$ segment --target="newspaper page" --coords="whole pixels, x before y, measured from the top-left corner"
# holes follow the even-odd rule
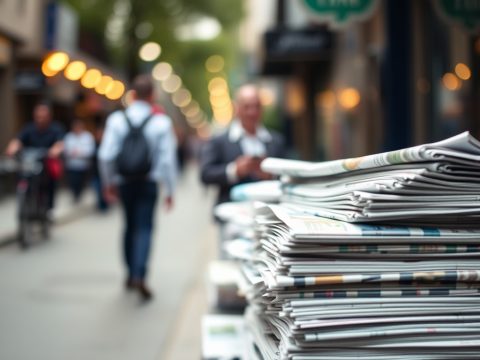
[[[415,162],[438,161],[448,160],[453,163],[462,164],[470,164],[474,166],[476,162],[480,161],[480,142],[471,136],[469,132],[465,132],[442,141],[412,147],[399,150],[353,158],[322,162],[318,163],[272,158],[268,158],[263,161],[261,165],[262,170],[277,175],[287,175],[297,177],[317,177],[343,173],[363,169],[376,168],[391,165]]]

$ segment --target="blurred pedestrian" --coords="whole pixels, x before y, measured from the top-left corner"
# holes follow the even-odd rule
[[[284,157],[285,153],[284,141],[281,135],[271,130],[267,130],[261,123],[262,113],[262,106],[259,94],[259,90],[254,84],[247,84],[240,87],[237,91],[234,102],[236,117],[224,132],[212,138],[202,147],[200,155],[201,179],[204,184],[218,186],[217,204],[230,201],[230,190],[234,185],[262,180],[272,179],[271,175],[264,172],[260,169],[260,163],[266,156],[277,157]],[[223,243],[227,238],[228,229],[217,219],[220,227],[219,244],[219,258],[229,258],[223,248]]]
[[[45,150],[47,153],[44,162],[46,169],[47,180],[46,189],[48,197],[48,202],[47,206],[51,217],[51,211],[53,210],[55,201],[55,193],[58,181],[62,174],[60,157],[63,151],[64,143],[63,144],[64,131],[61,125],[52,120],[52,112],[49,104],[45,102],[41,102],[36,104],[33,110],[33,122],[27,124],[20,132],[18,136],[10,141],[5,151],[7,156],[13,156],[25,149]]]
[[[95,151],[92,162],[92,183],[96,194],[96,198],[97,208],[100,212],[104,212],[108,210],[108,204],[103,193],[101,177],[100,175],[98,161],[98,154],[100,146],[104,131],[104,124],[99,122],[96,126],[94,135],[95,145]]]
[[[211,185],[216,185],[219,189],[217,204],[230,201],[230,189],[235,185],[242,183],[271,179],[271,175],[264,172],[260,169],[260,163],[266,157],[284,157],[285,151],[283,136],[271,130],[267,130],[261,123],[262,109],[258,88],[252,84],[247,84],[240,87],[237,91],[234,104],[236,117],[225,131],[209,140],[203,147],[200,154],[201,170],[201,179],[204,184]]]
[[[123,206],[125,222],[125,229],[123,241],[124,249],[124,258],[128,272],[125,284],[127,289],[137,290],[143,300],[149,300],[152,296],[152,292],[147,286],[145,280],[147,273],[147,264],[150,251],[154,217],[154,211],[158,194],[157,182],[161,180],[165,194],[165,204],[167,211],[173,207],[173,195],[176,178],[176,159],[175,155],[176,141],[173,130],[172,120],[164,114],[157,114],[152,112],[153,97],[153,86],[151,78],[145,74],[134,78],[133,85],[134,100],[125,111],[116,111],[108,117],[103,139],[99,151],[99,163],[105,197],[108,202],[115,201],[119,197]],[[127,174],[125,169],[138,160],[145,160],[149,165],[143,175],[131,176]],[[146,139],[149,150],[148,159],[138,159],[138,149],[142,150],[142,139]],[[130,148],[130,154],[124,151],[127,147],[127,141]],[[137,145],[137,150],[133,150],[133,143]]]
[[[188,157],[188,150],[187,146],[188,136],[186,131],[183,127],[177,126],[175,129],[176,136],[177,140],[177,156],[179,172],[183,173],[184,170],[187,163]]]
[[[68,183],[73,195],[74,201],[79,202],[87,180],[91,166],[92,160],[95,150],[95,143],[93,135],[85,129],[85,125],[83,121],[79,119],[75,119],[72,124],[70,133],[69,131],[65,137],[64,144],[64,151],[65,165]]]

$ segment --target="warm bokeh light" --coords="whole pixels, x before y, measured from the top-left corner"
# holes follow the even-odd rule
[[[125,87],[123,83],[121,81],[115,80],[108,85],[108,87],[107,91],[105,95],[108,99],[112,100],[116,100],[121,98],[125,91]]]
[[[106,94],[107,91],[110,90],[110,86],[112,85],[114,79],[111,77],[107,75],[105,75],[101,77],[100,82],[96,85],[95,90],[98,94],[102,95]]]
[[[207,124],[208,126],[208,123],[202,119],[202,120],[193,124],[190,124],[193,128],[200,129],[206,126]]]
[[[266,107],[274,105],[276,101],[276,96],[274,92],[270,89],[266,88],[262,88],[259,90],[259,94],[262,105]]]
[[[336,103],[336,99],[335,94],[332,90],[325,90],[327,91],[320,92],[316,97],[316,102],[317,106],[327,109],[331,109],[335,107]]]
[[[461,82],[460,79],[458,79],[456,75],[452,73],[445,73],[442,78],[442,82],[445,88],[452,91],[458,90],[461,86]]]
[[[97,69],[92,68],[94,69],[91,69],[87,70],[81,79],[81,84],[86,88],[95,88],[101,80],[102,76],[101,72]]]
[[[297,81],[289,81],[286,85],[286,106],[289,112],[293,114],[300,114],[304,110],[306,106],[305,101],[304,87]]]
[[[54,76],[59,72],[51,70],[48,66],[46,62],[43,62],[41,69],[42,73],[47,77],[52,77]]]
[[[165,92],[169,93],[173,93],[178,90],[181,86],[182,85],[182,81],[180,77],[178,75],[172,74],[172,75],[162,82],[162,87]]]
[[[172,102],[178,107],[184,107],[188,105],[192,99],[191,92],[184,88],[181,88],[172,95]]]
[[[196,115],[188,117],[186,119],[189,125],[193,127],[196,127],[201,123],[206,121],[206,117],[204,113],[201,111],[199,111]]]
[[[222,71],[224,67],[224,58],[219,55],[212,55],[206,60],[205,65],[206,68],[208,72],[215,73]]]
[[[460,78],[462,80],[466,80],[470,79],[471,75],[471,71],[469,67],[466,65],[462,63],[458,63],[455,67],[455,72],[459,79]]]
[[[191,101],[189,105],[184,108],[181,109],[181,112],[187,117],[194,117],[200,112],[200,108],[198,103],[197,102],[193,100],[194,101]]]
[[[352,109],[356,107],[360,102],[361,98],[359,93],[357,89],[351,88],[347,88],[342,90],[341,90],[338,96],[338,100],[340,105],[345,109]]]
[[[212,90],[210,90],[210,95],[213,96],[229,96],[229,91],[227,87],[222,86],[218,86],[216,87],[212,87]]]
[[[231,100],[227,93],[226,93],[223,95],[218,96],[212,95],[210,97],[210,102],[213,108],[214,107],[222,107],[227,105],[231,103]]]
[[[213,115],[214,119],[219,125],[224,126],[230,123],[233,117],[233,112],[234,114],[233,107],[230,101],[224,105],[220,107],[216,107],[212,105]]]
[[[152,70],[152,77],[157,80],[159,81],[163,81],[167,79],[172,73],[173,71],[172,67],[169,63],[165,62],[161,62],[156,64]]]
[[[78,80],[83,76],[86,71],[86,67],[87,68],[85,63],[81,61],[74,61],[70,63],[67,66],[64,71],[64,76],[68,79],[72,81],[74,81]]]
[[[225,79],[221,77],[215,77],[209,81],[208,88],[208,90],[212,93],[216,92],[217,89],[221,89],[223,90],[228,89],[228,85]]]
[[[230,113],[226,112],[223,112],[219,113],[214,113],[214,118],[216,122],[222,126],[226,126],[227,125],[231,122],[232,118],[232,116]]]
[[[229,117],[233,116],[233,108],[231,105],[227,105],[227,106],[220,108],[214,108],[214,114],[217,115],[228,115]]]
[[[48,56],[45,60],[46,65],[51,71],[58,72],[63,70],[67,65],[69,61],[69,57],[66,53],[62,52],[55,52]]]
[[[147,42],[149,43],[145,43],[140,49],[139,52],[139,56],[142,60],[147,61],[153,61],[159,57],[161,52],[161,48],[159,44],[154,42]]]

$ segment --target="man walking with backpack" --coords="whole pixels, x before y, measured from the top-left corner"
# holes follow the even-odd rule
[[[124,243],[124,258],[128,272],[125,283],[126,289],[138,291],[143,300],[148,300],[153,296],[146,284],[147,265],[151,244],[155,206],[158,195],[157,183],[162,181],[166,209],[170,210],[173,205],[173,194],[177,171],[176,142],[171,119],[164,114],[152,113],[153,85],[150,76],[140,75],[133,80],[134,100],[125,111],[116,111],[107,118],[106,126],[99,152],[99,166],[106,200],[111,203],[119,198],[123,207],[125,220]]]

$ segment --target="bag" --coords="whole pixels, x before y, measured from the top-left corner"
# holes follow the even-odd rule
[[[117,172],[127,180],[144,179],[151,170],[152,164],[151,151],[147,140],[142,130],[154,114],[150,114],[138,127],[134,127],[124,111],[124,115],[128,125],[129,129],[127,134],[123,141],[122,146],[116,160]]]
[[[52,180],[59,180],[63,175],[63,168],[62,161],[58,158],[46,158],[45,161],[45,166],[47,174]]]

